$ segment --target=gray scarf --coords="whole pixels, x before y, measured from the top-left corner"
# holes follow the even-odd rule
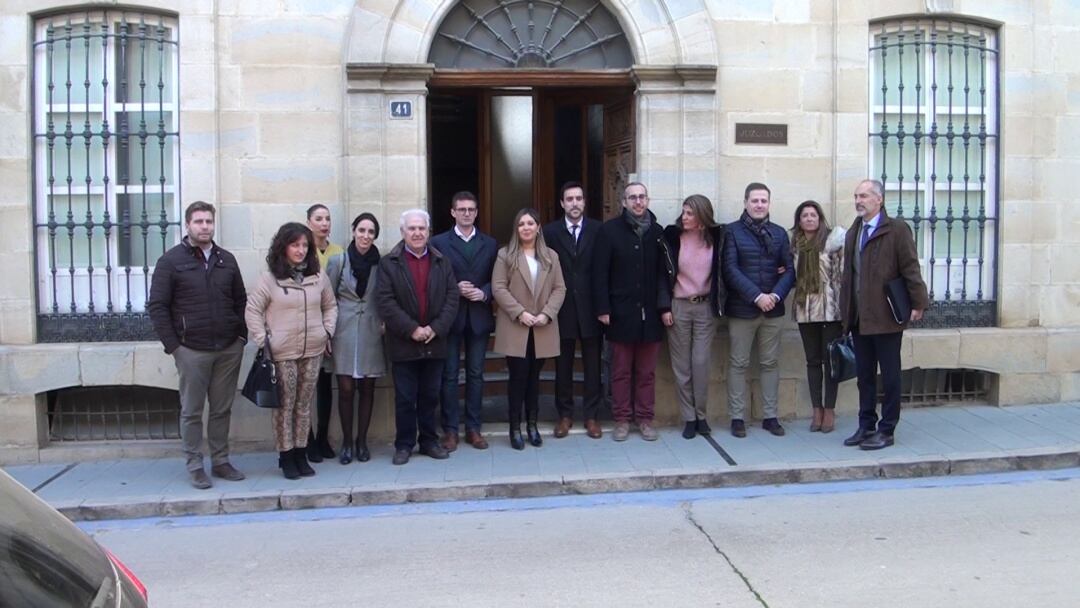
[[[628,209],[627,214],[633,227],[635,234],[640,238],[642,238],[651,226],[651,217],[647,210],[640,218],[635,216]]]

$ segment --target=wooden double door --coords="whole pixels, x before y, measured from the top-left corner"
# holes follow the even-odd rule
[[[455,192],[469,190],[479,197],[478,227],[504,244],[509,239],[515,214],[523,207],[536,207],[544,223],[560,217],[559,197],[561,185],[568,181],[582,182],[586,195],[588,216],[602,221],[619,213],[621,189],[635,169],[635,127],[633,86],[625,82],[592,87],[545,84],[525,86],[431,86],[428,98],[429,199],[435,233],[451,228],[450,203]]]

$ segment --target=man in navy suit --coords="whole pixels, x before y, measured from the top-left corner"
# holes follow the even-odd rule
[[[562,186],[560,203],[564,212],[564,217],[546,225],[544,229],[544,242],[558,254],[567,289],[565,299],[558,315],[561,348],[556,367],[556,401],[559,417],[554,433],[555,438],[566,437],[573,423],[573,367],[577,341],[581,343],[584,377],[583,415],[588,436],[595,439],[603,435],[596,416],[601,399],[601,340],[602,332],[592,301],[592,264],[593,250],[601,222],[585,219],[586,202],[582,185],[572,180]]]
[[[497,241],[490,236],[480,233],[475,226],[478,210],[477,196],[463,190],[453,195],[450,212],[456,223],[453,228],[432,238],[430,243],[450,261],[457,280],[460,297],[457,317],[447,338],[447,358],[444,366],[441,396],[442,448],[452,452],[458,447],[460,410],[458,396],[458,382],[460,353],[463,344],[465,351],[466,385],[465,391],[466,433],[465,441],[477,449],[485,449],[489,446],[481,433],[484,364],[489,334],[495,329],[491,305],[491,277],[497,253]]]

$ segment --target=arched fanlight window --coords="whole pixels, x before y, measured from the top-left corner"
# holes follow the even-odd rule
[[[435,37],[428,60],[438,68],[479,69],[505,68],[614,69],[630,67],[634,60],[625,35],[612,13],[596,0],[463,0],[448,13]]]

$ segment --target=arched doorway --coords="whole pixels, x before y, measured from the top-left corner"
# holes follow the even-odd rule
[[[462,0],[449,11],[437,29],[427,59],[434,67],[428,94],[429,203],[437,232],[452,227],[448,206],[454,191],[471,190],[480,197],[479,227],[503,242],[508,237],[513,216],[521,207],[536,206],[546,222],[557,216],[559,185],[572,180],[584,183],[591,216],[602,220],[618,208],[607,192],[614,192],[634,169],[632,53],[625,34],[612,13],[595,0],[510,0]]]

